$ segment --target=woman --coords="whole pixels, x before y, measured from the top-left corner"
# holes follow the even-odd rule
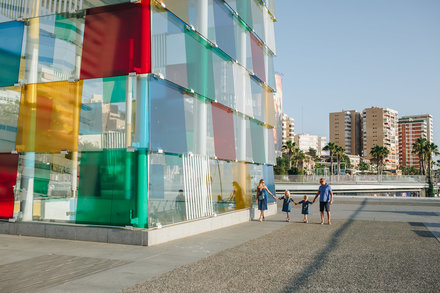
[[[260,222],[265,219],[264,214],[264,210],[267,210],[267,193],[269,193],[276,201],[276,198],[268,189],[265,185],[264,179],[261,179],[257,188],[257,194],[256,198],[258,206],[258,208],[260,211],[260,215],[259,220]]]

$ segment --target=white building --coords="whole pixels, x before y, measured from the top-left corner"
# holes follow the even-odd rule
[[[284,144],[288,141],[294,141],[295,132],[295,128],[294,119],[289,117],[285,114],[282,114],[282,143]]]
[[[298,147],[298,148],[304,152],[308,152],[310,148],[315,150],[317,151],[317,155],[320,156],[325,154],[322,150],[325,146],[327,141],[327,137],[320,137],[315,135],[305,134],[297,134],[299,135],[295,135],[295,137],[294,141]]]

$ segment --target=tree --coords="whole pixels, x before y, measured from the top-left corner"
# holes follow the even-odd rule
[[[294,155],[295,161],[295,167],[301,171],[303,174],[304,172],[304,160],[306,157],[305,153],[301,150],[298,148],[297,148]]]
[[[290,170],[292,167],[292,159],[297,148],[296,143],[295,143],[291,141],[287,141],[286,143],[282,145],[282,152],[286,154],[288,159],[289,167]]]
[[[325,151],[329,151],[330,161],[330,169],[332,175],[333,173],[333,156],[336,149],[336,144],[331,142],[330,142],[322,149]]]
[[[375,160],[377,164],[377,172],[379,175],[382,174],[383,166],[385,158],[388,156],[390,151],[389,150],[387,147],[378,145],[374,145],[376,146],[373,146],[370,152],[370,154]]]
[[[370,166],[369,164],[365,162],[361,162],[358,166],[358,169],[361,171],[366,171],[370,170]]]
[[[338,173],[336,174],[340,175],[340,171],[341,169],[340,167],[341,159],[344,155],[345,153],[345,149],[343,147],[336,145],[335,147],[334,154],[336,155],[337,159],[337,167]]]
[[[426,166],[425,161],[426,163],[426,147],[428,143],[427,139],[422,137],[419,137],[413,145],[413,149],[412,153],[417,155],[419,159],[420,174],[423,175],[425,175]]]
[[[277,175],[284,175],[288,174],[288,159],[285,157],[278,157],[277,159],[277,163],[274,167],[274,174]]]
[[[439,153],[439,151],[438,146],[431,142],[428,142],[425,146],[425,156],[427,164],[428,178],[429,183],[431,183],[431,178],[433,163],[433,155],[438,155]]]

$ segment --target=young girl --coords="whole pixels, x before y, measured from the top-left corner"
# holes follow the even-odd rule
[[[291,196],[290,198],[290,192],[287,190],[285,190],[284,196],[278,198],[279,200],[283,200],[283,204],[282,211],[285,212],[286,212],[286,222],[288,222],[290,221],[289,214],[291,212],[291,208],[290,203],[293,202],[296,206],[297,204]]]
[[[304,223],[308,223],[308,217],[307,219],[309,212],[309,205],[314,203],[311,201],[309,201],[307,195],[304,195],[304,199],[298,202],[298,204],[302,204],[302,214],[304,215],[304,219],[303,221]]]

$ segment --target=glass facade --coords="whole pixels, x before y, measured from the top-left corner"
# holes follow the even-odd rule
[[[44,221],[146,228],[158,227],[251,207],[255,199],[256,186],[261,178],[265,179],[269,188],[274,192],[273,167],[276,152],[280,149],[279,138],[280,113],[278,103],[274,100],[275,80],[273,61],[275,46],[273,27],[275,19],[274,1],[166,0],[161,2],[145,0],[136,2],[119,0],[61,1],[10,1],[0,0],[0,218],[28,221]]]

